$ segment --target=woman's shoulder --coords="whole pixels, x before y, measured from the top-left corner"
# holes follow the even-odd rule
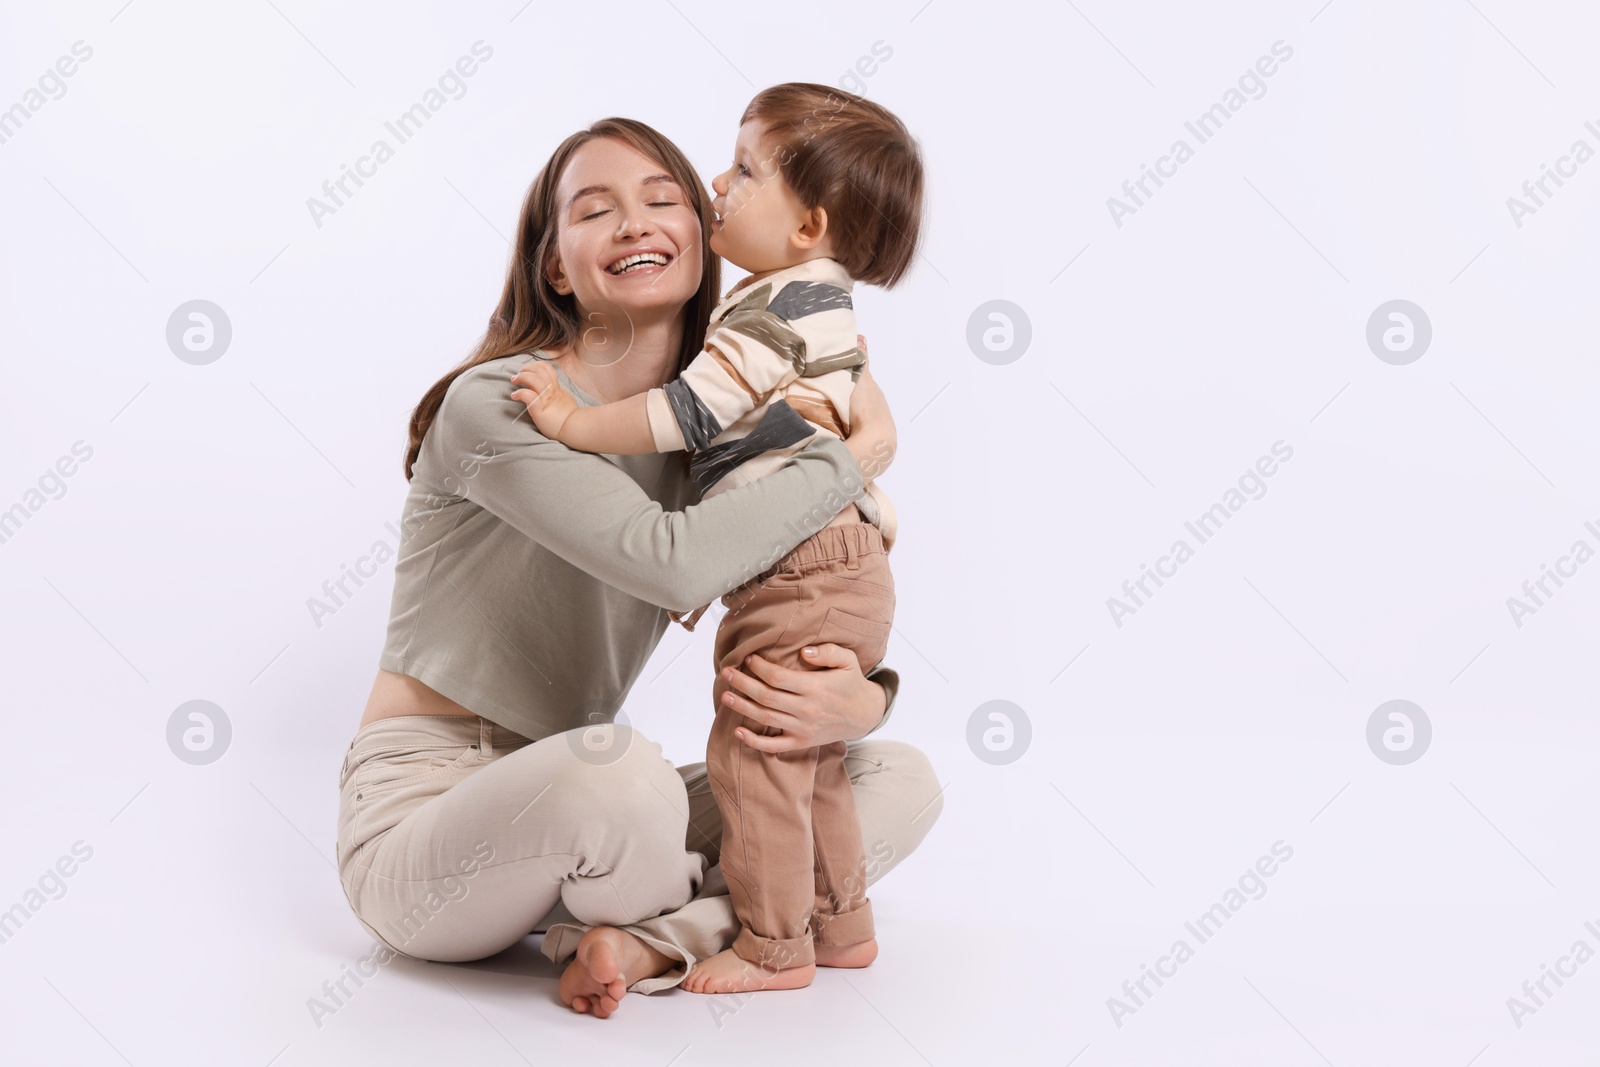
[[[534,358],[530,353],[520,353],[498,357],[469,366],[454,378],[446,392],[445,401],[462,392],[481,392],[504,385],[506,397],[513,388],[510,384],[510,379],[521,366]]]
[[[486,401],[503,400],[514,406],[517,411],[525,410],[522,404],[511,400],[510,394],[516,388],[510,380],[522,366],[535,358],[531,353],[520,353],[499,357],[475,364],[462,371],[450,384],[441,402],[441,413],[452,408],[463,413],[475,413]]]
[[[521,366],[533,358],[532,354],[520,353],[488,360],[469,367],[456,376],[447,389],[435,417],[435,427],[440,431],[438,443],[448,452],[477,451],[483,443],[514,438],[524,444],[543,439],[526,416],[526,406],[510,397],[515,387],[510,380]]]

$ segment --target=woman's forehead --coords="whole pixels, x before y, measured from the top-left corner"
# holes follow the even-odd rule
[[[560,184],[563,202],[585,188],[601,186],[614,190],[634,188],[647,182],[654,183],[664,178],[668,182],[677,183],[669,169],[628,144],[612,138],[598,138],[582,145],[571,157]]]

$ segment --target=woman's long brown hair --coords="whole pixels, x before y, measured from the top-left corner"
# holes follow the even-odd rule
[[[585,143],[605,136],[623,141],[664,167],[675,179],[698,214],[702,228],[702,283],[688,304],[677,368],[680,373],[702,349],[707,325],[720,294],[720,260],[709,249],[711,201],[689,161],[671,141],[650,126],[634,120],[613,117],[599,121],[564,140],[531,183],[520,211],[511,261],[499,304],[475,350],[427,391],[411,415],[404,473],[409,482],[424,436],[434,420],[451,383],[470,367],[505,356],[576,343],[581,328],[574,297],[556,293],[539,267],[549,261],[555,248],[559,225],[557,187],[571,156]]]

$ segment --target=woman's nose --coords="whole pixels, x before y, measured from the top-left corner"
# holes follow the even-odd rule
[[[644,216],[636,209],[619,213],[618,236],[641,236],[650,232],[649,225]]]

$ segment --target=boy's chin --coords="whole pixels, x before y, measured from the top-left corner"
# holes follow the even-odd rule
[[[708,241],[708,248],[716,255],[744,269],[742,261],[750,258],[748,254],[742,251],[736,241],[730,241],[721,229],[713,232]]]

